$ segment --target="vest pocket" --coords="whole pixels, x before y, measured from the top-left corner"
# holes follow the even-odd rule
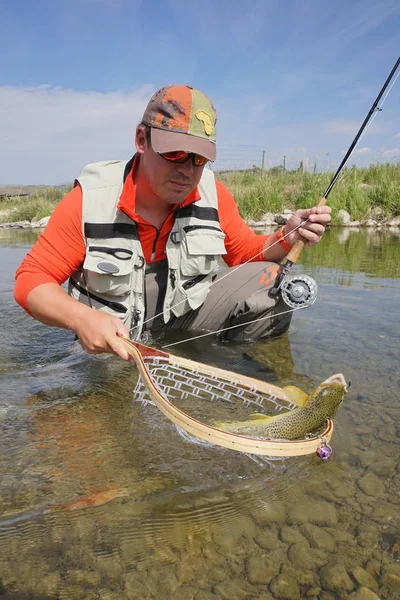
[[[130,293],[132,274],[135,264],[135,260],[139,258],[135,256],[132,250],[117,246],[105,245],[103,239],[101,244],[94,243],[89,245],[83,266],[88,287],[92,290],[101,294],[116,295],[124,295]]]
[[[177,317],[181,316],[190,310],[195,310],[203,304],[213,279],[217,272],[220,256],[226,253],[224,242],[225,236],[221,230],[209,227],[201,228],[196,226],[195,229],[187,231],[180,244],[179,251],[179,275],[176,279],[172,301],[171,311]]]
[[[225,234],[221,231],[206,229],[204,231],[198,230],[188,231],[186,235],[182,240],[180,250],[180,269],[184,278],[213,273],[218,267],[218,261],[221,255],[226,253],[224,242]]]

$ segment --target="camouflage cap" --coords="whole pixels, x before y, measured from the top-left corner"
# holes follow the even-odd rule
[[[142,122],[151,127],[151,141],[154,152],[183,151],[197,153],[212,161],[216,159],[216,112],[210,99],[200,91],[189,86],[181,85],[168,85],[155,92],[149,102],[143,115]]]

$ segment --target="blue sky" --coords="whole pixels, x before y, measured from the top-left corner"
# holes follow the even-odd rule
[[[264,151],[264,166],[281,164],[285,155],[287,167],[297,166],[302,159],[308,166],[336,169],[400,53],[400,4],[398,0],[338,0],[328,3],[321,0],[251,0],[245,3],[234,0],[203,0],[199,3],[140,0],[3,0],[0,4],[0,74],[0,184],[54,184],[72,181],[86,163],[101,160],[130,157],[133,153],[134,131],[152,91],[168,83],[187,83],[202,90],[212,98],[217,110],[218,158],[215,166],[243,168],[260,163]],[[376,161],[400,161],[400,77],[350,162],[364,166]]]

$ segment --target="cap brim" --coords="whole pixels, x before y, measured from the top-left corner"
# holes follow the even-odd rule
[[[158,153],[177,151],[182,151],[196,153],[201,155],[211,161],[215,161],[216,157],[216,144],[206,139],[184,133],[172,132],[152,127],[151,130],[151,142],[153,150]]]

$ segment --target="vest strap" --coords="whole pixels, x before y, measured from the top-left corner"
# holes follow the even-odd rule
[[[124,237],[136,240],[139,240],[139,237],[136,224],[132,223],[121,223],[117,222],[111,223],[92,223],[84,222],[84,233],[86,238],[95,238],[102,239],[118,237]]]
[[[202,207],[197,205],[194,203],[187,206],[180,208],[176,211],[176,218],[181,218],[194,217],[203,220],[207,221],[207,220],[219,222],[218,210],[214,208],[210,207]]]

